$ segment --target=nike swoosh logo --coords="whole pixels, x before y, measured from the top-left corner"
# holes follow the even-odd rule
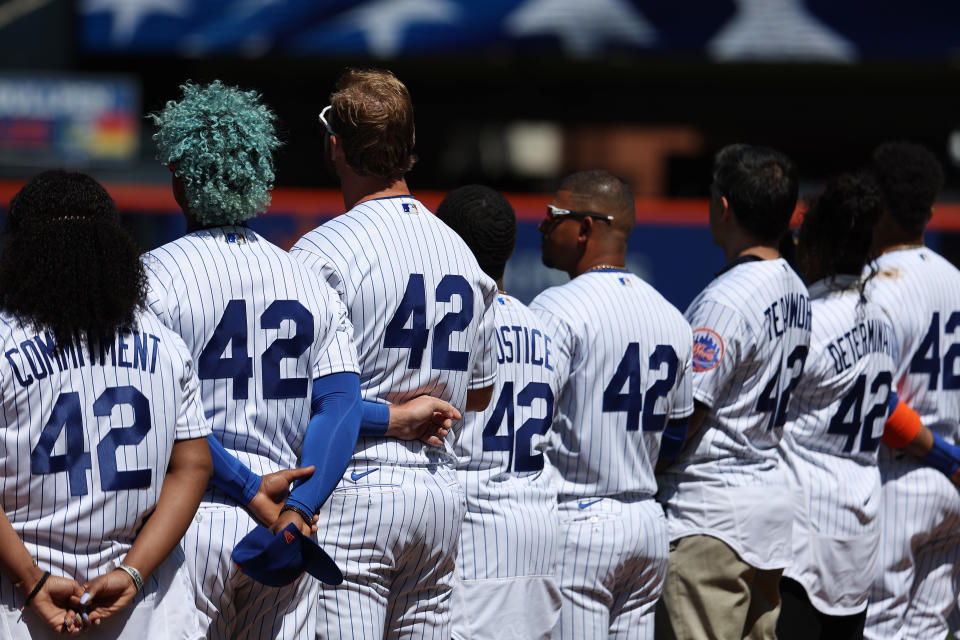
[[[354,472],[356,471],[351,472],[351,478],[354,482],[370,474],[379,470],[379,468],[374,468],[374,469],[361,473]]]
[[[601,501],[604,498],[601,498],[586,502],[582,501],[578,501],[578,507],[581,509],[589,508],[588,507]]]

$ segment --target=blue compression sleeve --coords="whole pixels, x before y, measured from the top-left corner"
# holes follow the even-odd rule
[[[261,477],[252,471],[227,451],[213,434],[207,436],[208,443],[214,468],[211,483],[216,487],[226,493],[244,507],[251,501],[258,490],[261,482]]]
[[[921,459],[927,464],[939,470],[946,475],[950,476],[960,468],[960,447],[949,444],[940,436],[934,432],[933,435],[934,442],[930,452]]]
[[[342,478],[356,446],[362,412],[360,392],[359,375],[352,373],[334,373],[315,380],[313,384],[311,405],[312,415],[307,428],[302,447],[301,465],[305,466],[314,465],[315,471],[312,476],[295,487],[286,502],[309,514],[316,513]]]
[[[894,391],[890,391],[890,397],[888,405],[888,416],[893,413],[897,406],[899,402],[898,394]]]
[[[668,421],[662,437],[658,460],[665,461],[671,461],[676,459],[682,451],[685,441],[688,428],[688,418],[682,418]]]
[[[389,425],[389,415],[390,417],[389,405],[381,403],[372,402],[364,400],[362,403],[362,415],[359,435],[366,437],[380,437],[385,436]]]

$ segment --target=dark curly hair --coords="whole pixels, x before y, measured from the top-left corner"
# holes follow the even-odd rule
[[[483,185],[467,185],[453,190],[446,196],[437,209],[437,216],[463,238],[475,256],[482,270],[494,280],[500,280],[503,276],[505,265],[514,249],[517,228],[514,210],[508,201],[497,191]]]
[[[3,249],[0,255],[0,308],[16,316],[27,326],[52,333],[58,345],[86,343],[92,355],[96,346],[113,342],[117,329],[135,329],[137,311],[145,307],[147,278],[139,257],[140,251],[130,234],[121,227],[115,203],[100,184],[85,174],[52,169],[35,176],[11,200],[5,228],[0,238]]]
[[[907,142],[890,142],[881,145],[873,152],[871,166],[881,188],[886,208],[895,221],[907,232],[916,233],[922,232],[930,218],[933,204],[944,185],[944,174],[940,163],[930,151],[921,145]]]
[[[713,198],[726,197],[740,226],[761,240],[777,242],[787,229],[797,202],[799,191],[797,169],[793,162],[783,153],[770,148],[745,144],[733,144],[723,148],[715,157],[712,190]]]
[[[818,278],[827,278],[841,274],[860,275],[871,258],[871,245],[874,227],[882,212],[882,198],[880,188],[868,173],[860,172],[855,174],[842,174],[827,184],[823,192],[811,201],[799,231],[797,251],[800,270],[806,275],[816,273]]]

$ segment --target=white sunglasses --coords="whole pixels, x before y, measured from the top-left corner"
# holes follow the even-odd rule
[[[323,124],[329,134],[335,136],[337,135],[332,128],[327,120],[326,115],[332,107],[332,105],[328,105],[320,112],[318,117],[321,124]]]
[[[547,204],[547,219],[552,220],[568,216],[588,217],[596,219],[603,220],[610,222],[614,220],[613,216],[591,212],[563,209],[550,204]]]

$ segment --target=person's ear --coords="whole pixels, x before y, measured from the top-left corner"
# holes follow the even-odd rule
[[[724,221],[728,221],[731,217],[733,215],[733,211],[728,200],[725,196],[721,196],[721,212],[720,219]]]

